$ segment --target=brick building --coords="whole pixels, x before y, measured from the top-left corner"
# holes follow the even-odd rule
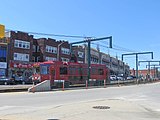
[[[159,73],[157,68],[155,69],[150,69],[150,74],[148,69],[140,70],[138,70],[138,76],[140,77],[144,77],[145,79],[147,75],[150,75],[151,78],[155,78],[159,77]],[[136,76],[136,70],[132,69],[131,71],[130,69],[130,74],[134,76]]]
[[[35,62],[41,62],[50,60],[55,61],[59,60],[60,61],[64,61],[69,62],[70,58],[70,46],[68,42],[66,41],[56,41],[55,39],[47,38],[49,39],[43,38],[39,38],[41,39],[34,39],[33,46],[33,57],[32,61]]]
[[[110,62],[111,63],[110,55],[106,54],[102,52],[101,53],[100,57],[101,55],[101,64],[105,64],[107,68],[108,67],[110,70],[111,66]]]
[[[75,56],[78,63],[85,63],[85,47],[83,46],[73,46],[72,49],[73,53]]]
[[[33,39],[33,35],[29,35],[28,33],[20,32],[19,31],[17,32],[12,31],[9,33],[9,37],[10,41],[9,39],[8,50],[8,57],[7,55],[8,63],[8,72],[9,76],[16,75],[14,74],[22,75],[27,77],[30,76],[31,72],[32,72],[31,70],[32,66],[31,61],[32,63],[32,53]]]

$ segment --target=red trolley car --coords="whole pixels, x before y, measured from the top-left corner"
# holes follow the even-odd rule
[[[58,86],[63,84],[60,83],[64,82],[66,86],[77,84],[85,84],[87,79],[88,79],[88,64],[78,63],[70,62],[52,61],[47,61],[45,62],[37,63],[34,65],[35,71],[32,78],[34,82],[41,82],[45,80],[49,80],[51,81],[51,85]],[[91,64],[91,69],[89,83],[91,85],[102,85],[105,79],[106,83],[107,82],[109,78],[109,70],[105,65],[99,64]]]

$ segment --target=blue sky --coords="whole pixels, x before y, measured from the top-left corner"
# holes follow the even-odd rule
[[[0,24],[4,24],[6,27],[6,29],[10,29],[24,31],[28,31],[44,33],[59,34],[71,35],[90,36],[98,37],[113,36],[113,43],[115,49],[110,49],[103,47],[108,45],[108,41],[94,42],[96,43],[91,46],[96,47],[95,44],[100,44],[100,50],[111,54],[112,57],[117,55],[120,60],[121,54],[125,53],[140,52],[144,52],[149,51],[154,52],[154,60],[160,60],[160,49],[159,51],[160,43],[160,13],[159,15],[160,7],[160,0],[1,0],[0,15]],[[135,56],[126,56],[124,60],[131,66],[131,68],[135,67]],[[70,42],[83,40],[84,39],[66,38],[54,37],[52,38],[67,40]],[[140,55],[139,60],[150,60],[150,55]],[[144,69],[146,64],[142,63],[140,68]],[[114,50],[118,48],[120,50]],[[38,35],[34,37],[39,37]]]

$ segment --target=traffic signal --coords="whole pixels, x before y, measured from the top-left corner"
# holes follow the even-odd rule
[[[4,38],[5,36],[5,26],[0,24],[0,38]]]

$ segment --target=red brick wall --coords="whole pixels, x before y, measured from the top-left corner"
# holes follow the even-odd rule
[[[26,54],[29,54],[30,57],[29,58],[30,63],[32,60],[32,52],[33,48],[32,50],[33,46],[32,48],[33,44],[33,35],[29,35],[26,33],[21,32],[17,32],[11,31],[11,34],[9,48],[9,54],[8,58],[9,60],[13,60],[13,58],[14,52]],[[15,48],[14,45],[14,43],[16,39],[19,40],[30,42],[30,49]]]

